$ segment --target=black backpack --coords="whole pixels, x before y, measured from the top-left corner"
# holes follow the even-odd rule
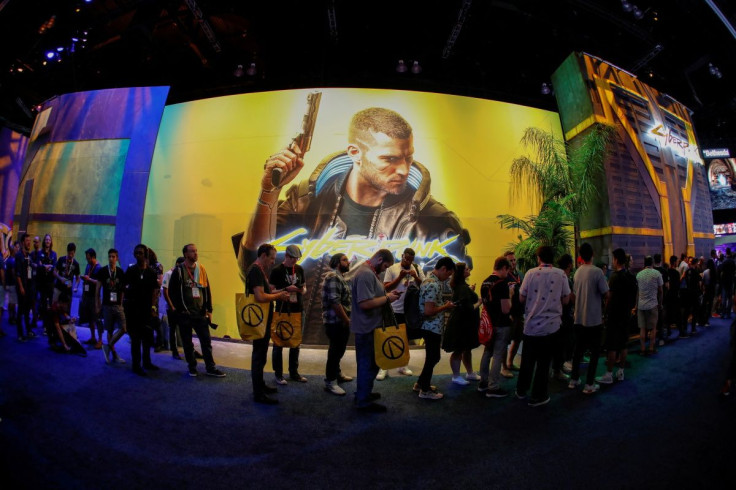
[[[424,317],[421,312],[419,307],[420,293],[420,288],[417,286],[415,281],[411,281],[404,294],[404,312],[407,329],[420,329],[424,321]]]

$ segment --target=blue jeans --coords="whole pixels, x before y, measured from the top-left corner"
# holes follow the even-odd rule
[[[363,334],[355,333],[355,349],[357,369],[355,402],[358,407],[364,407],[371,404],[370,396],[372,392],[375,379],[379,369],[375,361],[374,350],[374,332],[373,331]]]
[[[511,327],[508,326],[494,328],[493,335],[493,340],[491,346],[485,346],[480,365],[480,374],[481,378],[479,387],[487,387],[491,390],[499,389],[501,380],[500,372],[506,355],[511,333]]]

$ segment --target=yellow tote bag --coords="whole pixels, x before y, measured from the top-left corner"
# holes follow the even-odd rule
[[[260,303],[255,301],[255,295],[252,294],[236,293],[236,307],[237,321],[240,337],[244,340],[255,340],[262,339],[265,335],[270,303]]]
[[[271,339],[275,345],[282,347],[300,347],[302,340],[302,312],[296,312],[292,313],[288,311],[290,307],[286,306],[287,311],[275,311],[273,317],[271,331]]]
[[[377,327],[374,331],[374,355],[376,363],[381,369],[390,369],[402,367],[408,365],[410,358],[409,343],[405,324],[397,324],[393,311],[388,303],[383,312],[383,326]]]

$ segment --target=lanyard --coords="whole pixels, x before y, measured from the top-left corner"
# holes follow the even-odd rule
[[[108,273],[109,277],[113,283],[115,281],[117,266],[113,270],[108,264]]]
[[[196,281],[195,281],[193,276],[191,272],[187,266],[186,267],[186,263],[184,267],[188,274],[193,284],[196,284]],[[195,266],[196,268],[196,265]]]

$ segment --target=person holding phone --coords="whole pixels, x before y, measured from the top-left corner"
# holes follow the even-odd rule
[[[411,248],[406,248],[403,252],[400,262],[394,264],[387,269],[384,276],[384,286],[387,291],[395,291],[401,295],[390,304],[398,324],[406,324],[404,313],[405,292],[410,286],[419,288],[425,276],[420,267],[414,263],[415,255],[415,251]],[[414,372],[407,366],[398,368],[397,372],[402,375],[411,376]],[[384,379],[388,376],[388,370],[380,369],[375,379],[380,381]]]
[[[284,260],[281,264],[273,269],[270,274],[269,281],[276,291],[285,291],[289,293],[289,299],[288,303],[276,300],[275,311],[285,311],[287,307],[289,312],[301,312],[303,308],[303,295],[306,294],[305,277],[303,268],[295,262],[303,255],[297,245],[289,245],[286,249]],[[272,350],[272,367],[274,371],[277,384],[284,385],[288,383],[283,375],[283,347],[274,344]],[[294,382],[307,383],[307,379],[298,372],[300,347],[291,347],[289,351],[289,378]]]

